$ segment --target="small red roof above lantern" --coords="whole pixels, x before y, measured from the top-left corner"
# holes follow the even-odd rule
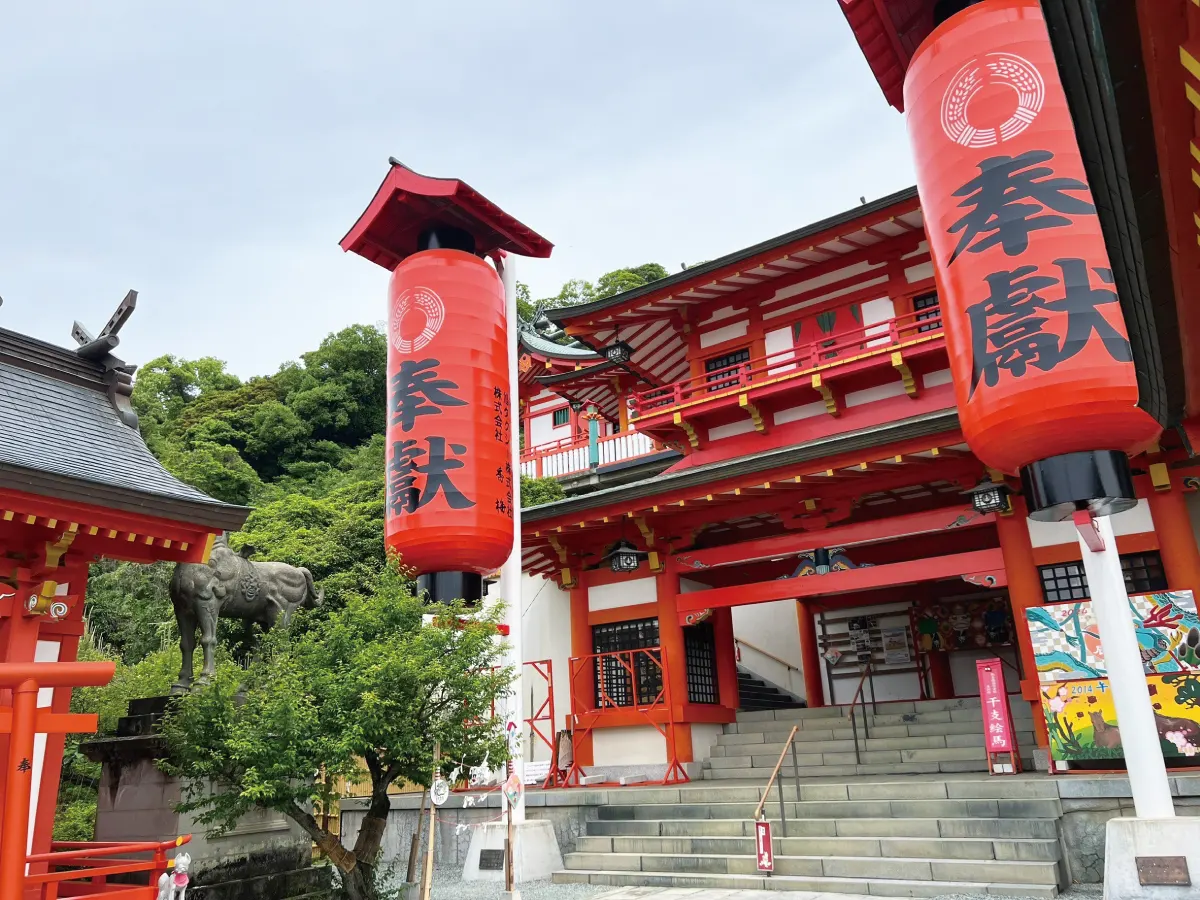
[[[343,250],[353,252],[392,271],[403,260],[417,251],[420,232],[435,224],[463,229],[474,237],[477,254],[486,256],[498,250],[530,257],[545,258],[550,256],[553,244],[511,216],[460,180],[425,176],[415,172],[394,158],[389,158],[391,168],[370,203],[340,243]]]

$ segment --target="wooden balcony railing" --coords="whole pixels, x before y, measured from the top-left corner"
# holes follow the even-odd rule
[[[521,474],[530,477],[560,477],[588,470],[592,465],[603,466],[655,454],[663,449],[658,443],[646,435],[635,432],[624,432],[599,438],[593,452],[587,437],[564,439],[535,447],[523,454],[521,458]]]
[[[667,385],[634,392],[633,417],[640,418],[660,414],[675,408],[733,395],[750,387],[759,388],[849,365],[865,358],[887,354],[899,348],[943,337],[940,312],[933,308],[831,335],[827,338],[751,359],[744,362]]]

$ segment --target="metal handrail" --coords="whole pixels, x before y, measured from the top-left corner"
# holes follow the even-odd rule
[[[735,637],[733,642],[749,648],[784,666],[790,670],[801,672],[801,669],[748,641]]]
[[[872,669],[872,662],[867,660],[850,706],[850,716],[856,761],[856,765],[861,764],[861,760],[855,711],[857,704],[862,699],[864,719],[863,724],[864,740],[870,740],[869,727],[869,718],[866,714],[865,703],[864,687]],[[873,713],[877,713],[877,705],[872,682],[872,695],[871,704]]]
[[[783,836],[788,837],[786,809],[783,793],[782,780],[777,779],[787,753],[790,747],[792,757],[793,771],[796,788],[796,799],[799,800],[799,778],[795,740],[799,726],[795,725],[791,730],[772,773],[764,789],[753,818],[755,822],[762,818],[764,807],[769,796],[772,785],[777,786]]]

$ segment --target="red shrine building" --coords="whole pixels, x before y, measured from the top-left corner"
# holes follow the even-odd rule
[[[977,510],[972,491],[1006,479],[971,454],[960,427],[925,224],[915,189],[907,189],[620,295],[550,313],[538,333],[523,334],[520,362],[525,475],[557,476],[570,492],[564,500],[524,510],[522,524],[526,659],[553,659],[558,710],[574,724],[576,764],[588,771],[672,776],[671,764],[699,763],[737,711],[791,702],[816,706],[851,703],[871,662],[864,694],[882,701],[979,696],[976,660],[999,656],[1013,702],[1032,704],[1038,746],[1047,744],[1025,608],[1088,596],[1072,523],[1031,522],[1019,495],[988,513]],[[1190,456],[1190,419],[1133,462],[1137,506],[1112,518],[1130,592],[1197,589],[1200,561],[1193,521],[1200,513],[1200,465]],[[942,772],[986,767],[982,746],[943,753]],[[888,771],[938,772],[938,761],[889,766]]]
[[[69,350],[0,328],[0,594],[0,810],[0,899],[19,900],[47,897],[117,897],[139,900],[156,896],[155,880],[177,835],[161,835],[162,844],[54,844],[52,834],[66,732],[96,731],[96,716],[70,714],[72,687],[106,684],[114,672],[112,663],[78,663],[89,564],[104,559],[139,561],[205,561],[218,533],[239,529],[249,510],[220,503],[169,475],[143,443],[130,402],[133,369],[111,354],[119,327],[132,311],[135,295],[131,292],[101,336],[94,340],[78,326],[80,348]],[[140,872],[143,886],[129,882],[129,872]]]

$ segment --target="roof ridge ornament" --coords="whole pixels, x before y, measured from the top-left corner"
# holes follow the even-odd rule
[[[107,369],[123,367],[124,363],[118,360],[110,361],[106,359],[119,344],[119,332],[132,315],[136,307],[138,292],[131,289],[127,293],[97,337],[93,337],[86,327],[77,320],[73,324],[71,336],[79,345],[75,353],[82,358],[97,362],[104,361]]]

